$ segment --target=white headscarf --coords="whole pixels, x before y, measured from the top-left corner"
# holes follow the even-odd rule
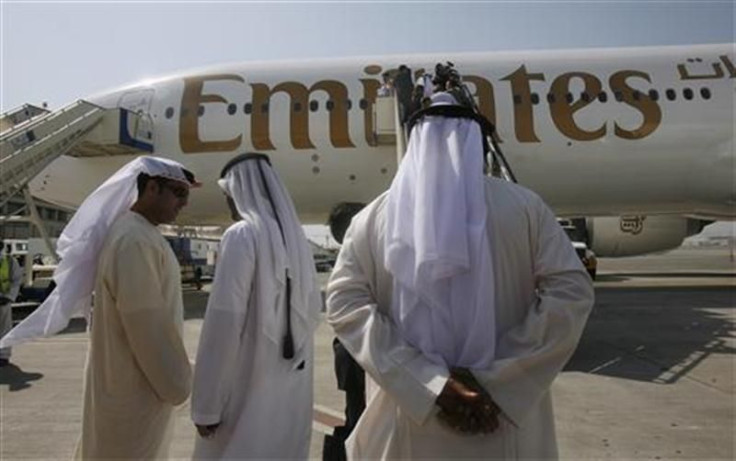
[[[279,329],[280,319],[286,317],[286,302],[291,302],[291,319],[294,348],[297,357],[307,338],[314,332],[319,323],[320,295],[316,282],[316,273],[311,249],[299,221],[291,199],[285,187],[269,163],[266,156],[261,154],[246,154],[248,158],[233,164],[218,183],[226,194],[232,198],[241,217],[254,225],[258,234],[268,236],[268,245],[259,244],[256,249],[257,290],[277,306],[275,310],[266,312],[261,326],[265,335],[281,347],[285,331]],[[287,270],[291,283],[291,299],[280,303],[276,302],[277,294],[285,289]]]
[[[489,366],[494,359],[495,335],[494,281],[491,249],[486,234],[489,218],[485,197],[483,167],[482,134],[478,123],[468,119],[426,116],[413,127],[407,151],[389,191],[386,213],[385,265],[394,278],[392,315],[405,338],[433,361],[451,367],[483,368]],[[433,96],[433,105],[455,103],[447,92]]]
[[[72,316],[82,313],[89,320],[92,294],[95,282],[99,255],[109,228],[122,213],[130,208],[137,198],[137,178],[140,173],[163,177],[190,185],[183,171],[184,167],[177,162],[159,157],[141,156],[125,165],[87,197],[64,229],[57,243],[57,251],[61,260],[53,276],[57,286],[45,301],[29,316],[1,339],[0,347],[7,347],[31,340],[56,334],[67,326]]]

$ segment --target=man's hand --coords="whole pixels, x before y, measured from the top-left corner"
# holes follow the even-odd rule
[[[212,438],[219,427],[220,423],[209,425],[201,425],[195,424],[195,425],[200,436],[207,439]]]
[[[464,369],[452,369],[451,375],[436,402],[441,409],[438,417],[446,424],[457,431],[468,434],[489,433],[493,432],[499,427],[498,416],[501,411],[489,395],[475,379],[469,371]]]

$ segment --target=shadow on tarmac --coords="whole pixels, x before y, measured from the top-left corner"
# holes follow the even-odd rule
[[[71,319],[67,327],[58,334],[82,333],[86,332],[87,326],[86,319],[82,318],[75,318],[77,317]]]
[[[31,382],[43,378],[44,374],[35,372],[31,373],[24,371],[16,365],[11,363],[11,364],[0,368],[0,386],[8,386],[10,392],[14,392],[29,388],[32,386]]]
[[[575,371],[663,384],[674,383],[687,374],[711,354],[736,354],[736,348],[727,345],[726,339],[732,336],[734,327],[732,310],[736,309],[736,296],[732,286],[699,287],[596,287],[596,302],[577,350],[565,368],[566,371]],[[719,385],[713,380],[713,385]]]
[[[81,317],[75,317],[71,318],[67,327],[57,334],[83,333],[86,331],[87,323],[85,318]],[[24,306],[19,308],[14,308],[12,313],[13,319],[13,326],[15,326],[31,314],[38,306]]]

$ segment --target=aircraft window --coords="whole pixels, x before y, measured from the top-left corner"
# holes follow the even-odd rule
[[[228,105],[228,109],[227,110],[229,115],[233,115],[236,113],[237,109],[237,108],[236,104],[232,103]]]
[[[637,101],[639,101],[641,98],[641,92],[638,90],[634,90],[633,93],[633,99]]]
[[[688,88],[686,88],[683,90],[683,94],[686,100],[690,100],[693,99],[693,93],[692,89]]]
[[[200,105],[198,109],[198,116],[203,116],[205,112],[205,109],[203,105]]]
[[[269,107],[268,103],[263,103],[261,106],[261,113],[268,113],[269,109]]]
[[[700,91],[702,98],[707,100],[710,99],[711,95],[710,89],[703,87]]]
[[[165,115],[167,119],[171,119],[172,118],[174,114],[174,110],[172,107],[168,107],[165,112]]]
[[[536,105],[539,104],[540,101],[539,96],[537,93],[532,93],[531,96],[531,100],[532,104]]]
[[[318,101],[314,100],[313,99],[310,103],[309,108],[310,106],[310,111],[314,112],[318,110],[319,106],[319,105]]]
[[[246,103],[244,106],[244,113],[247,114],[251,114],[252,112],[252,104],[250,103]]]
[[[514,104],[519,105],[522,103],[522,99],[521,95],[518,94],[514,94],[513,96]]]
[[[572,103],[574,99],[572,93],[568,92],[565,97],[567,102],[568,103]]]
[[[293,108],[294,112],[300,112],[302,109],[302,107],[301,103],[297,102],[296,101],[293,105]]]
[[[659,94],[657,90],[652,89],[652,90],[649,91],[649,98],[653,101],[657,101],[659,98]]]
[[[607,102],[608,97],[606,92],[600,92],[598,95],[598,97],[599,101],[603,103]]]
[[[586,92],[582,92],[581,95],[581,99],[585,102],[590,102],[591,98],[589,94]]]
[[[368,108],[368,102],[366,99],[362,99],[359,101],[359,105],[360,109],[365,110]]]
[[[617,90],[618,91],[614,91],[614,95],[616,100],[620,102],[623,101],[623,94],[622,92]]]
[[[548,102],[552,104],[555,103],[555,97],[553,93],[549,93],[548,92],[547,97]]]
[[[334,108],[334,101],[330,100],[329,99],[326,103],[326,107],[327,111],[332,111]]]
[[[667,89],[666,91],[666,95],[668,100],[673,101],[676,99],[676,92],[672,89]]]

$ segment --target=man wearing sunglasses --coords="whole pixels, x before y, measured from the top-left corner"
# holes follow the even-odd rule
[[[134,205],[118,217],[110,228],[100,253],[90,337],[91,341],[86,376],[82,435],[77,453],[80,458],[152,459],[166,456],[172,433],[174,407],[184,402],[190,393],[191,370],[182,335],[183,311],[179,265],[171,249],[156,226],[173,222],[187,202],[190,188],[196,185],[193,174],[182,168],[170,168],[161,171],[141,172],[134,179],[138,195]]]
[[[125,165],[86,198],[63,231],[57,243],[57,252],[62,259],[54,274],[55,288],[41,306],[0,340],[0,347],[7,347],[58,333],[66,327],[73,316],[82,315],[89,321],[90,340],[85,379],[82,431],[75,459],[157,459],[166,457],[172,433],[174,407],[187,400],[191,385],[191,368],[183,342],[183,307],[179,266],[172,250],[157,228],[159,224],[172,223],[187,202],[190,188],[198,186],[193,174],[178,163],[161,157],[141,156]]]

